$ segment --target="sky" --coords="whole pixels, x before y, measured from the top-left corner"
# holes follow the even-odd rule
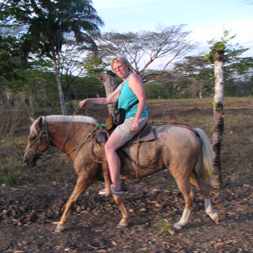
[[[93,0],[93,5],[97,11],[98,15],[102,18],[105,24],[102,28],[102,32],[122,32],[154,31],[162,27],[185,24],[185,31],[191,31],[189,40],[198,44],[198,50],[203,52],[209,49],[207,42],[213,39],[219,40],[222,36],[224,30],[230,31],[231,35],[237,35],[233,42],[238,43],[242,46],[250,49],[247,53],[248,56],[253,56],[253,0],[164,0]]]

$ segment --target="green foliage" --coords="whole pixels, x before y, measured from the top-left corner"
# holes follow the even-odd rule
[[[209,96],[212,91],[213,83],[213,71],[211,66],[206,59],[202,56],[188,56],[181,62],[175,65],[174,71],[175,79],[174,83],[177,84],[177,92],[181,94],[181,97],[204,97]]]
[[[104,88],[102,84],[97,78],[93,77],[81,77],[83,78],[78,78],[78,79],[73,86],[71,86],[72,97],[70,98],[75,99],[81,99],[89,97],[105,96],[105,93]]]
[[[105,69],[106,65],[105,65],[100,57],[94,54],[89,54],[86,58],[85,62],[84,63],[84,68],[86,69],[87,73],[88,76],[92,76],[95,77],[100,75]]]
[[[155,229],[160,236],[160,234],[169,235],[174,235],[175,233],[173,227],[173,225],[166,219],[162,219],[159,221],[154,225]]]
[[[208,59],[211,63],[215,63],[214,62],[217,57],[219,57],[223,59],[223,57],[225,50],[226,46],[224,41],[217,41],[219,42],[215,42],[214,45],[211,46],[210,51],[208,55]]]
[[[11,37],[4,37],[0,36],[0,74],[1,72],[0,79],[1,85],[11,88],[15,88],[15,84],[16,80],[24,80],[23,75],[23,70],[24,70],[22,62],[22,56],[18,42],[15,38]]]
[[[145,92],[148,98],[151,99],[157,98],[160,99],[164,99],[174,97],[176,96],[175,91],[172,85],[162,83],[158,81],[154,81],[147,84],[145,84],[144,89],[145,87]]]
[[[10,26],[14,23],[19,24],[23,26],[23,31],[18,35],[21,37],[20,41],[24,60],[28,61],[32,54],[39,58],[46,57],[52,60],[56,78],[59,95],[60,104],[62,113],[65,113],[64,98],[62,90],[61,76],[63,67],[61,56],[63,46],[69,44],[73,45],[82,44],[82,49],[96,50],[96,45],[94,41],[94,38],[100,35],[99,27],[104,24],[98,16],[90,1],[71,0],[67,1],[55,0],[46,1],[42,0],[35,1],[31,0],[24,0],[18,1],[14,0],[10,0],[3,4],[3,13],[0,17],[2,22]]]
[[[215,59],[215,57],[222,57],[222,59],[225,63],[229,63],[235,61],[237,57],[241,55],[249,49],[247,48],[242,48],[241,46],[237,44],[233,44],[232,42],[236,35],[230,35],[230,31],[225,30],[221,39],[217,41],[213,40],[209,41],[210,49],[209,53],[205,56],[211,63],[213,63]]]
[[[9,0],[4,7],[4,20],[12,19],[12,23],[15,22],[26,26],[22,34],[23,39],[22,48],[24,52],[24,56],[27,57],[30,52],[37,53],[42,56],[45,55],[51,59],[55,59],[57,54],[62,51],[62,46],[75,38],[76,43],[83,43],[83,47],[94,49],[96,46],[92,38],[94,36],[99,35],[99,28],[103,23],[101,19],[97,16],[96,11],[93,7],[90,1],[78,1],[80,0],[62,1],[58,0],[54,1],[45,1],[41,0],[37,1],[25,0],[18,1],[13,0]]]

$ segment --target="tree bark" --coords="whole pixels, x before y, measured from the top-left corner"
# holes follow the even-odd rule
[[[61,78],[59,67],[59,56],[57,57],[55,57],[54,61],[54,65],[55,75],[58,91],[60,106],[61,112],[64,116],[66,113],[65,102],[64,95],[62,87]]]
[[[100,80],[101,80],[103,84],[105,89],[106,97],[108,97],[116,88],[115,80],[113,74],[112,74],[109,72],[105,73],[104,73],[100,76]],[[115,106],[115,104],[108,104],[107,107],[108,107],[108,111],[109,115],[110,115],[114,116]]]
[[[221,153],[223,137],[224,129],[224,90],[223,71],[223,67],[224,63],[223,61],[224,57],[223,52],[216,52],[214,56],[214,74],[215,78],[214,97],[213,118],[214,120],[214,130],[212,136],[212,141],[213,149],[215,153],[214,166],[216,171],[219,177],[215,179],[215,182],[218,188],[222,183],[222,178],[221,157]]]

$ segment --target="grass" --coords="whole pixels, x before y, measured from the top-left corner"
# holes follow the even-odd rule
[[[18,182],[18,178],[22,175],[24,166],[23,163],[23,159],[24,141],[24,137],[18,137],[12,136],[14,137],[7,137],[1,140],[0,151],[0,184],[5,185],[10,185],[12,186],[17,184]]]
[[[166,219],[161,219],[156,223],[155,222],[154,227],[158,234],[159,235],[163,234],[166,235],[174,235],[175,233],[174,228],[173,230],[173,225]]]
[[[212,109],[213,102],[213,98],[207,98],[197,99],[189,98],[187,99],[160,99],[162,100],[154,99],[148,100],[148,102],[151,106],[155,106],[160,104],[163,103],[167,104],[173,107],[180,108],[190,108],[195,107],[208,108]],[[224,102],[224,107],[244,107],[253,106],[253,97],[225,97]]]

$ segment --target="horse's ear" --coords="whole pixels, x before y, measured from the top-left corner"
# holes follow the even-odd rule
[[[36,120],[32,117],[30,117],[31,124],[32,123]]]
[[[43,117],[41,115],[38,120],[38,125],[41,130],[43,123]]]
[[[35,127],[36,131],[40,131],[42,127],[43,121],[43,117],[41,116],[36,120]]]

